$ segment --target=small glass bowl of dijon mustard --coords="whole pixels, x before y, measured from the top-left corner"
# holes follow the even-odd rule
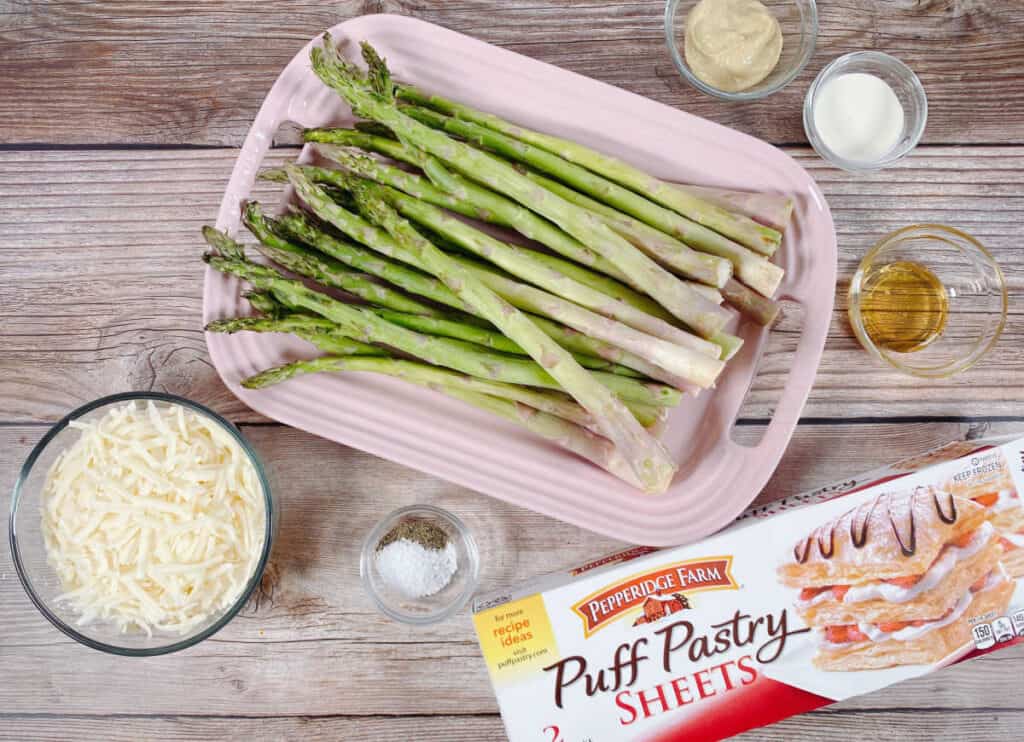
[[[759,99],[778,91],[794,79],[805,67],[814,51],[818,30],[818,18],[815,0],[668,0],[665,12],[666,42],[675,65],[685,80],[702,92],[725,100],[742,101]]]
[[[974,365],[995,345],[1005,325],[1008,307],[1007,289],[1003,273],[989,252],[973,237],[957,229],[939,224],[910,225],[886,236],[867,253],[851,281],[848,300],[849,320],[856,336],[867,351],[905,374],[926,378],[950,377]]]

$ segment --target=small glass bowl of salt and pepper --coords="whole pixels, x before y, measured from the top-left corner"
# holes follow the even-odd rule
[[[922,84],[914,72],[900,60],[882,52],[862,51],[841,56],[822,69],[806,94],[803,112],[804,128],[811,145],[822,158],[841,169],[855,173],[879,170],[897,162],[915,148],[923,135],[927,118],[927,100]]]
[[[360,574],[364,587],[382,613],[399,622],[416,625],[424,625],[441,621],[453,615],[465,605],[477,588],[479,569],[479,553],[471,533],[458,517],[442,509],[428,505],[414,505],[394,511],[379,522],[368,535],[363,546],[360,562]]]

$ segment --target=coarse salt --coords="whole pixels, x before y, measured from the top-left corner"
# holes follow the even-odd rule
[[[403,538],[389,543],[378,550],[375,558],[377,570],[387,584],[410,598],[421,598],[436,594],[448,585],[457,569],[457,555],[454,545],[448,542],[443,549],[427,548],[411,540]]]

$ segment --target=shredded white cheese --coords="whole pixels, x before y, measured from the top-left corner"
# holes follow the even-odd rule
[[[110,621],[124,631],[187,633],[236,602],[254,571],[263,548],[266,520],[264,500],[257,471],[237,441],[214,421],[180,405],[156,405],[151,401],[144,405],[133,401],[114,408],[97,421],[70,423],[82,431],[80,439],[59,456],[49,470],[42,501],[42,530],[49,560],[65,590],[59,598],[79,614],[79,625]]]

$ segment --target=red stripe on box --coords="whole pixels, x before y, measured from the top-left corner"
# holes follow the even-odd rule
[[[663,730],[646,740],[646,742],[710,742],[733,736],[750,729],[767,725],[788,717],[816,709],[834,702],[833,700],[804,691],[760,675],[755,682],[724,695],[720,700],[709,702],[700,712],[683,719],[671,729]]]

